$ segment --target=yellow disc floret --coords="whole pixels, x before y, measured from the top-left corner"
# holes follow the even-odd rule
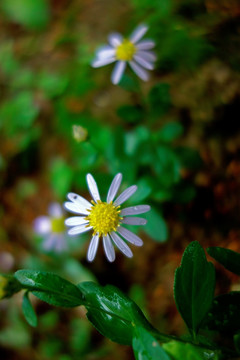
[[[120,223],[121,218],[119,214],[120,214],[120,206],[115,206],[112,202],[108,203],[100,201],[96,202],[98,203],[91,202],[93,203],[93,205],[89,211],[90,211],[90,213],[85,219],[89,221],[89,226],[93,227],[94,234],[99,233],[99,236],[105,235],[113,231],[116,231],[117,228]]]
[[[130,61],[132,60],[134,55],[136,52],[136,48],[134,44],[129,40],[128,39],[124,39],[121,44],[116,47],[116,56],[117,60],[126,61]]]
[[[56,218],[51,218],[51,228],[52,232],[56,233],[60,233],[64,231],[65,229],[64,221],[64,217],[60,217]]]

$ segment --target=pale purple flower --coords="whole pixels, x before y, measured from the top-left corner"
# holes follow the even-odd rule
[[[143,241],[138,236],[124,227],[123,225],[145,225],[147,221],[143,218],[139,217],[132,217],[132,215],[137,215],[150,211],[150,206],[146,205],[141,205],[124,208],[122,209],[121,205],[137,191],[137,185],[131,186],[124,191],[116,198],[122,179],[122,174],[118,173],[114,178],[108,191],[106,202],[101,201],[98,189],[96,182],[91,174],[87,174],[87,184],[93,200],[90,202],[75,193],[68,193],[67,197],[71,201],[65,202],[64,206],[67,210],[78,215],[65,220],[65,224],[71,228],[68,232],[69,235],[77,235],[93,230],[93,235],[88,249],[87,258],[89,262],[93,261],[96,254],[100,239],[102,239],[104,251],[107,258],[112,263],[115,259],[115,252],[113,244],[117,246],[123,254],[130,258],[134,255],[126,242],[130,243],[137,246],[143,246]]]
[[[92,67],[99,67],[107,65],[116,61],[116,64],[112,73],[111,80],[113,84],[118,84],[123,74],[127,64],[128,63],[132,69],[142,80],[147,81],[149,78],[149,74],[147,70],[154,70],[154,63],[156,60],[156,56],[154,52],[150,51],[155,45],[154,41],[149,39],[141,40],[145,33],[147,32],[148,28],[145,24],[140,24],[133,32],[128,39],[122,37],[122,35],[118,33],[111,33],[108,38],[109,44],[98,49],[96,53],[96,57],[92,63]]]
[[[66,241],[68,237],[66,233],[64,223],[64,218],[65,220],[63,209],[59,203],[52,203],[49,207],[48,212],[48,216],[40,216],[35,219],[33,224],[35,232],[40,235],[44,238],[42,245],[44,250],[49,251],[61,252],[67,249]]]

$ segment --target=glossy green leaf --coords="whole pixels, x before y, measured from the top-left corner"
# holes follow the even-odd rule
[[[218,360],[218,357],[217,352],[197,347],[190,344],[178,342],[179,341],[171,341],[167,343],[162,345],[163,349],[170,355],[172,356],[174,360]]]
[[[213,304],[204,320],[203,324],[205,328],[212,330],[216,330],[222,332],[227,332],[231,334],[240,332],[240,312],[239,308],[240,300],[240,292],[229,292],[231,293],[221,295],[214,298]]]
[[[73,307],[78,306],[83,304],[83,297],[82,293],[77,286],[73,285],[68,281],[54,274],[46,272],[41,271],[29,270],[20,270],[15,273],[15,276],[22,286],[32,292],[35,296],[44,301],[52,305],[66,307]]]
[[[198,242],[194,241],[188,245],[184,253],[180,267],[176,269],[174,287],[174,294],[177,307],[189,329],[193,334],[197,333],[205,316],[212,304],[213,300],[215,284],[215,270],[213,264],[207,261],[203,248],[201,246]]]
[[[158,343],[157,341],[148,331],[141,327],[136,327],[134,332],[134,336],[132,344],[134,352],[135,358],[137,360],[153,360],[157,359],[164,360],[171,360],[171,359],[168,355]]]
[[[78,285],[79,288],[84,295],[86,300],[84,305],[88,311],[87,316],[89,320],[101,334],[120,344],[131,344],[134,334],[134,330],[137,325],[149,330],[153,329],[150,323],[147,321],[142,312],[136,304],[116,287],[108,285],[103,287],[92,282],[85,282]]]
[[[212,257],[230,271],[238,275],[240,275],[240,254],[232,250],[223,248],[221,247],[211,247],[207,249],[207,251],[211,257]]]
[[[164,242],[167,240],[168,236],[168,228],[166,223],[163,217],[158,210],[152,207],[151,206],[151,211],[146,214],[147,223],[144,228],[144,231],[153,239],[159,242]]]
[[[23,297],[22,308],[23,313],[26,320],[32,327],[36,327],[37,325],[37,317],[33,307],[29,299],[28,292],[26,292]]]

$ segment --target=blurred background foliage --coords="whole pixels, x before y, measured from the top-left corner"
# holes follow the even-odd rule
[[[103,284],[112,283],[130,295],[142,308],[153,324],[163,331],[181,334],[186,331],[175,307],[172,294],[174,269],[178,266],[183,249],[191,240],[198,240],[204,245],[227,246],[239,252],[240,182],[240,73],[240,6],[238,0],[129,0],[112,1],[108,0],[1,0],[0,5],[0,196],[0,272],[8,272],[24,267],[53,271],[77,283],[84,280],[95,280]],[[152,205],[152,211],[147,215],[148,223],[141,235],[145,243],[143,248],[134,248],[134,258],[129,260],[118,254],[115,264],[108,264],[100,252],[94,264],[88,264],[85,259],[89,236],[72,238],[65,253],[46,252],[42,248],[42,239],[33,234],[32,223],[37,216],[46,214],[51,201],[64,202],[67,191],[74,191],[88,197],[85,176],[89,171],[94,175],[98,183],[101,194],[106,194],[112,178],[118,171],[123,173],[123,188],[137,183],[139,189],[128,204],[146,203]],[[56,359],[60,360],[81,359],[134,358],[129,347],[115,345],[95,332],[85,318],[84,310],[80,308],[70,311],[52,308],[34,299],[39,319],[38,327],[33,330],[26,324],[20,310],[14,305],[22,306],[17,294],[14,300],[0,303],[0,346],[1,356],[10,359]],[[147,36],[156,42],[157,64],[149,82],[143,83],[129,69],[117,87],[110,83],[111,65],[98,69],[90,68],[96,47],[106,42],[108,32],[117,31],[127,35],[142,21],[149,25]],[[240,287],[235,277],[218,270],[223,279],[218,291]]]

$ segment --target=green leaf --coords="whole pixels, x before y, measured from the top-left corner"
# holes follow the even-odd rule
[[[73,307],[78,306],[83,304],[83,297],[82,293],[77,286],[73,285],[68,281],[54,274],[46,272],[41,271],[29,270],[18,270],[15,274],[16,279],[20,282],[22,286],[32,292],[35,296],[44,301],[52,305],[66,307]]]
[[[150,323],[147,321],[142,312],[136,304],[116,287],[108,285],[104,287],[98,285],[92,282],[85,282],[78,285],[79,288],[86,298],[86,301],[84,305],[88,311],[87,316],[89,320],[101,334],[118,343],[131,345],[134,334],[134,330],[136,326],[141,326],[149,330],[153,329]]]
[[[117,109],[117,115],[125,121],[129,123],[137,123],[141,121],[143,119],[144,115],[144,111],[140,106],[124,105]]]
[[[32,327],[36,327],[37,325],[37,317],[33,307],[29,299],[28,292],[27,290],[24,295],[23,297],[22,308],[23,313],[26,320]]]
[[[211,247],[207,249],[207,251],[211,257],[212,257],[221,264],[227,269],[235,274],[240,275],[240,254],[232,250],[223,248],[221,247]]]
[[[74,174],[72,168],[61,158],[57,158],[51,163],[50,174],[50,178],[52,187],[54,191],[59,198],[65,198],[66,195],[69,191],[73,180],[73,176]]]
[[[0,110],[0,128],[3,127],[5,132],[8,136],[12,136],[16,133],[22,131],[27,131],[31,130],[33,123],[37,116],[39,112],[39,108],[35,105],[33,96],[31,92],[27,91],[23,91],[17,95],[13,98],[3,103],[3,104]]]
[[[136,327],[135,329],[134,336],[132,344],[134,352],[135,358],[137,360],[170,360],[170,357],[168,355],[158,343],[154,337],[146,330],[145,329],[140,327]]]
[[[159,182],[161,186],[168,187],[179,182],[179,181],[181,177],[181,165],[177,154],[169,147],[165,145],[158,145],[156,151],[156,155],[154,163],[154,170],[157,174],[159,178]]]
[[[204,321],[203,326],[210,330],[216,330],[222,332],[226,332],[231,334],[240,332],[240,313],[239,309],[240,299],[240,292],[230,292],[230,293],[218,296],[214,300],[212,306],[209,311]]]
[[[126,74],[124,74],[121,79],[119,83],[119,86],[128,91],[133,92],[139,92],[140,87],[139,84],[139,83],[136,78],[133,78],[129,76]]]
[[[164,219],[157,209],[151,207],[151,211],[150,212],[146,214],[147,224],[145,225],[144,230],[150,237],[159,242],[164,242],[167,240],[168,236],[168,228],[166,223]]]
[[[178,122],[172,121],[163,126],[157,135],[157,139],[164,142],[170,142],[176,139],[182,135],[184,130],[182,125]]]
[[[218,355],[213,351],[197,347],[190,344],[178,342],[179,341],[171,341],[167,343],[162,345],[163,349],[172,356],[174,360],[216,360],[218,359]]]
[[[174,287],[174,294],[177,307],[181,315],[188,327],[190,331],[194,336],[197,333],[205,316],[212,304],[214,294],[215,282],[215,271],[212,263],[208,262],[203,249],[198,242],[194,241],[187,247],[184,253],[180,267],[176,269]]]
[[[51,99],[62,94],[65,90],[68,84],[68,78],[65,76],[61,74],[55,74],[48,72],[42,72],[38,77],[37,82],[37,86],[44,92],[46,97]]]
[[[158,115],[156,116],[161,116],[168,112],[169,109],[171,105],[170,89],[170,85],[166,83],[159,83],[152,88],[149,94],[149,102],[151,106],[153,114]]]
[[[45,27],[49,21],[50,15],[50,11],[48,1],[46,0],[3,0],[1,3],[1,8],[10,19],[28,28],[33,29],[41,29]]]

